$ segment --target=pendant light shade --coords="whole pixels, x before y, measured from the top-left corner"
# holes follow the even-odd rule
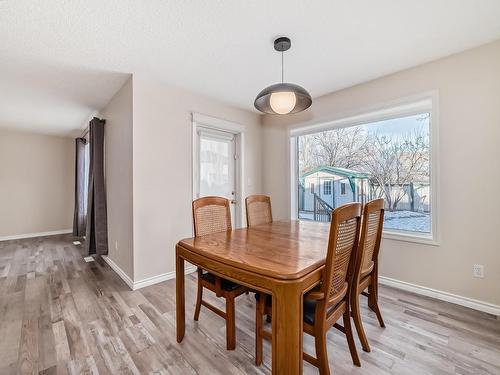
[[[291,45],[290,39],[286,37],[281,37],[275,40],[274,45],[275,50],[282,53],[282,76],[281,83],[275,84],[265,88],[257,96],[254,102],[255,108],[264,113],[281,115],[286,114],[290,114],[300,112],[310,107],[312,103],[312,99],[309,93],[302,87],[295,84],[283,82],[283,52],[289,49]]]
[[[301,86],[289,83],[279,83],[270,86],[261,91],[257,96],[254,103],[256,109],[264,113],[273,114],[290,114],[300,112],[310,107],[312,103],[312,99],[309,93],[303,88]]]

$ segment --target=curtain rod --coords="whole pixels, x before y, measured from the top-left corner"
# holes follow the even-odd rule
[[[81,134],[80,138],[84,138],[89,132],[90,128],[90,122],[89,124],[83,131],[82,136]],[[96,117],[93,117],[93,119],[91,121],[95,119],[101,121],[103,124],[107,121],[104,119],[100,119]]]
[[[80,137],[80,138],[84,138],[89,132],[89,128],[87,127],[83,132],[81,136]]]

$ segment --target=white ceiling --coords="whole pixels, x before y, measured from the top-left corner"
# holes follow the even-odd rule
[[[104,107],[117,90],[123,85],[129,75],[121,73],[115,73],[80,67],[70,67],[63,64],[50,64],[37,59],[9,59],[0,54],[0,128],[4,128],[58,135],[79,135],[92,115],[96,114],[97,110]]]
[[[63,134],[79,128],[93,111],[102,108],[131,73],[153,74],[157,79],[221,100],[238,107],[253,110],[254,97],[262,88],[280,79],[280,55],[273,50],[272,42],[275,36],[286,35],[292,38],[292,49],[285,53],[285,80],[304,86],[314,97],[480,45],[500,38],[500,0],[317,0],[313,1],[267,0],[176,0],[69,0],[65,1],[23,0],[0,0],[0,126]]]

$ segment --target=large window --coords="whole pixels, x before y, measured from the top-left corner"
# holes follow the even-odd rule
[[[297,215],[300,220],[330,221],[332,209],[349,202],[359,202],[364,203],[375,198],[385,198],[385,213],[384,230],[399,233],[430,236],[432,232],[431,177],[431,122],[431,111],[424,110],[410,115],[387,116],[383,121],[358,121],[352,126],[322,129],[315,132],[305,132],[293,137],[296,146],[296,158],[295,162],[297,185]],[[331,185],[324,184],[324,195],[312,194],[308,187],[315,183],[319,184],[327,178]]]

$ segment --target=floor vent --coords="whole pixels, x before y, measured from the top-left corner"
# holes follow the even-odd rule
[[[89,257],[84,257],[84,261],[87,262],[93,262],[96,260],[91,256],[87,256]]]

